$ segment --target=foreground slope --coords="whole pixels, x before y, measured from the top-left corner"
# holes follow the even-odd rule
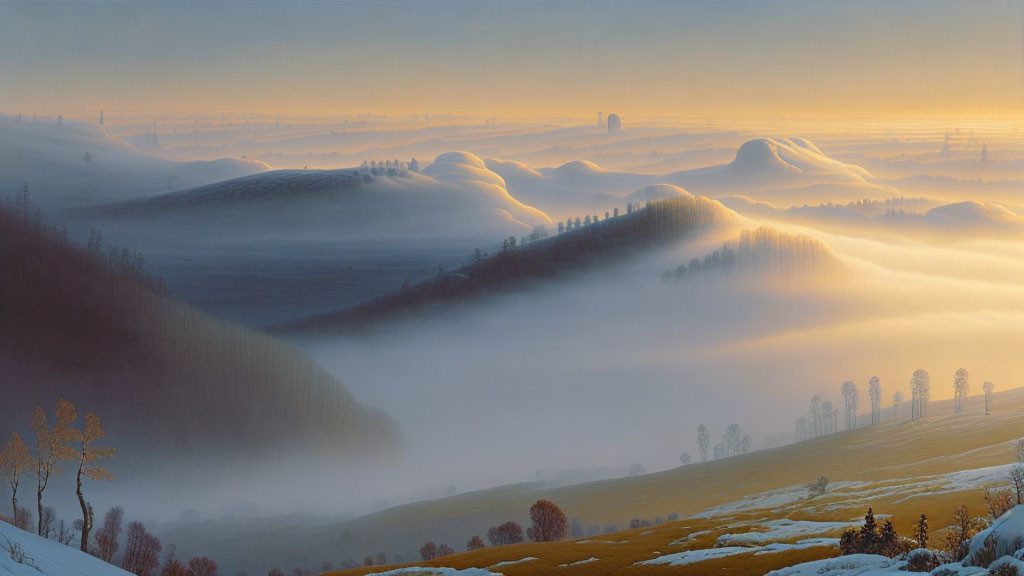
[[[52,406],[60,396],[102,416],[112,438],[118,439],[120,466],[141,460],[153,473],[158,468],[145,455],[156,450],[220,464],[247,460],[255,454],[272,454],[286,446],[302,446],[311,451],[323,449],[335,454],[385,453],[397,447],[400,439],[396,424],[384,412],[361,405],[345,387],[301,352],[266,336],[232,324],[216,321],[162,293],[157,282],[138,273],[138,259],[126,251],[109,253],[97,245],[90,254],[59,234],[32,221],[35,217],[7,208],[0,208],[0,369],[6,395],[0,407],[0,421],[8,425],[5,433],[27,427],[30,412],[38,405]]]
[[[21,530],[0,520],[0,576],[39,576],[40,574],[50,576],[129,576],[130,573],[70,546]]]
[[[932,402],[929,417],[914,421],[891,418],[880,424],[781,447],[647,475],[558,488],[521,484],[399,507],[301,536],[326,552],[331,533],[350,529],[370,541],[376,533],[386,542],[402,543],[403,556],[415,555],[415,547],[429,539],[454,545],[458,551],[471,535],[486,533],[487,527],[511,519],[526,525],[528,508],[536,499],[552,499],[571,517],[581,518],[585,525],[614,523],[622,529],[634,518],[654,519],[675,512],[683,519],[643,529],[593,536],[577,541],[492,548],[436,560],[429,565],[485,568],[499,561],[535,556],[541,560],[498,569],[505,574],[652,574],[669,572],[667,565],[632,565],[656,556],[726,546],[740,547],[732,555],[675,566],[672,574],[705,574],[728,570],[728,574],[762,574],[770,569],[839,553],[828,542],[805,542],[805,547],[770,553],[748,547],[838,536],[837,527],[854,524],[869,506],[890,517],[900,535],[909,535],[920,514],[927,514],[938,539],[954,506],[965,503],[976,516],[986,514],[982,486],[1007,486],[1007,463],[1013,461],[1015,441],[1020,437],[1019,415],[1024,407],[1024,388],[996,394],[992,414],[985,416],[982,397],[969,398],[963,413],[952,414],[952,401]],[[832,482],[826,495],[809,498],[804,484],[824,473]],[[558,566],[590,557],[601,559],[580,567]],[[723,538],[726,534],[752,534]]]

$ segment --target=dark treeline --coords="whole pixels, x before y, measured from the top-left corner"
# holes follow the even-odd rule
[[[376,454],[389,451],[402,442],[396,424],[386,413],[360,405],[343,385],[300,351],[244,327],[214,320],[195,309],[167,297],[141,267],[141,259],[129,250],[105,251],[96,233],[85,248],[70,240],[62,230],[47,225],[24,193],[12,201],[0,204],[0,379],[5,385],[5,401],[0,403],[0,422],[10,422],[39,404],[51,404],[62,398],[102,409],[109,431],[134,442],[122,450],[124,464],[146,462],[145,452],[161,448],[173,455],[206,458],[224,465],[232,459],[248,460],[253,450],[275,451],[275,447],[328,448],[336,454],[358,448]],[[225,451],[226,446],[246,449]]]
[[[713,272],[740,269],[750,270],[757,274],[767,275],[790,280],[805,280],[823,274],[835,274],[842,270],[843,266],[838,257],[825,245],[817,239],[804,235],[793,235],[770,228],[760,228],[756,230],[743,230],[737,240],[725,243],[722,248],[706,255],[703,259],[694,258],[688,263],[662,273],[662,281],[667,282],[674,281],[679,282]]]
[[[358,328],[370,323],[427,307],[513,290],[531,282],[555,279],[588,268],[623,259],[641,249],[660,246],[687,236],[700,228],[728,221],[731,214],[715,201],[700,197],[686,197],[654,201],[628,214],[608,219],[525,244],[515,242],[514,238],[506,241],[499,252],[487,257],[477,254],[471,263],[452,272],[441,270],[435,278],[344,310],[272,327],[276,332],[309,332]]]

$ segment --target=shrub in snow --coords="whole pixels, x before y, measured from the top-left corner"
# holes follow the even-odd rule
[[[986,574],[993,576],[1024,576],[1024,562],[1011,556],[1005,556],[991,563]]]
[[[1017,505],[993,522],[991,526],[980,532],[971,539],[968,553],[963,563],[972,566],[986,566],[985,562],[991,563],[993,559],[1012,555],[1019,550],[1024,547],[1024,505]]]
[[[933,551],[923,548],[918,548],[908,553],[906,558],[907,564],[905,570],[909,572],[930,572],[941,564]]]

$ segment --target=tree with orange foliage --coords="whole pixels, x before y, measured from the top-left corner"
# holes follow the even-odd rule
[[[85,420],[85,426],[83,430],[74,430],[75,448],[79,461],[76,492],[83,515],[80,550],[88,553],[89,536],[94,524],[92,506],[85,501],[82,489],[84,477],[95,480],[113,480],[113,475],[106,469],[95,464],[101,459],[113,457],[116,452],[114,449],[95,446],[96,442],[106,437],[99,418],[92,413],[88,413]]]
[[[530,509],[530,516],[533,524],[527,531],[528,537],[535,542],[545,542],[562,540],[567,535],[567,520],[565,515],[557,505],[549,500],[538,500]]]
[[[0,473],[12,489],[12,504],[14,525],[19,527],[18,516],[17,493],[22,475],[31,470],[35,462],[31,455],[29,447],[25,444],[17,433],[12,433],[11,437],[0,453]]]
[[[76,458],[76,452],[72,444],[75,439],[75,431],[71,426],[77,417],[74,405],[64,399],[59,399],[56,411],[56,422],[51,430],[44,409],[40,405],[33,414],[32,427],[36,437],[37,450],[36,459],[37,491],[37,504],[39,523],[37,529],[38,534],[42,537],[43,495],[51,475],[57,475],[61,472],[59,464],[61,460]]]

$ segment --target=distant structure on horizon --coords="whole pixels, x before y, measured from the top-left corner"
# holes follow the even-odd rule
[[[621,129],[621,117],[617,114],[613,113],[608,115],[607,119],[608,133],[618,133]]]

